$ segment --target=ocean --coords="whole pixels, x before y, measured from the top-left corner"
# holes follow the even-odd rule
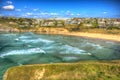
[[[73,62],[77,62],[83,60],[111,60],[120,59],[120,42],[116,42],[105,40],[95,39],[80,37],[73,36],[57,35],[38,34],[30,33],[32,32],[29,32],[25,33],[1,33],[0,36],[0,80],[2,80],[2,77],[4,73],[9,67],[33,64],[45,64],[60,63]]]

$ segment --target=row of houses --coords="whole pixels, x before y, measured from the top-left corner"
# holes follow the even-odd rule
[[[97,24],[97,27],[101,27],[114,26],[120,27],[120,19],[112,19],[98,18],[76,18],[62,19],[57,20],[59,19],[56,20],[55,18],[53,19],[37,19],[37,23],[41,26],[53,26],[60,27],[68,25],[78,25],[82,23],[84,26],[88,26],[89,27],[95,25],[93,24]]]
[[[64,27],[68,26],[68,27],[72,25],[73,26],[77,26],[81,24],[82,24],[82,26],[92,27],[93,26],[100,28],[105,28],[111,26],[120,28],[120,19],[110,18],[58,18],[44,19],[34,19],[22,18],[1,18],[1,22],[2,21],[5,19],[5,21],[8,21],[9,26],[13,26],[14,25],[18,26],[19,24],[19,27],[26,27],[24,26],[33,27],[37,27],[35,26],[40,27],[40,26],[45,27],[47,26],[48,27]]]

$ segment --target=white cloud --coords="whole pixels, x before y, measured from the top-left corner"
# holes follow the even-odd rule
[[[48,15],[50,13],[44,12],[39,13],[42,15]]]
[[[68,9],[68,12],[67,10],[65,14],[68,16],[74,16],[73,12],[72,14]]]
[[[59,14],[57,13],[50,13],[51,16],[57,16]]]
[[[20,12],[22,10],[20,9],[16,9],[16,11]]]
[[[32,13],[28,13],[30,12],[26,13],[26,15],[32,15]]]
[[[103,14],[107,14],[109,12],[103,12]]]
[[[7,4],[12,4],[12,2],[11,1],[7,1]]]
[[[47,18],[54,17],[60,15],[58,13],[50,12],[39,12],[41,13],[32,14],[34,18],[37,17],[43,18]]]
[[[14,9],[14,5],[6,5],[8,6],[3,6],[3,9],[8,10],[13,10]]]
[[[72,13],[68,13],[65,15],[70,16],[74,16],[74,14]]]
[[[74,14],[73,13],[69,14],[73,16]]]
[[[34,16],[34,18],[37,18],[37,16]]]

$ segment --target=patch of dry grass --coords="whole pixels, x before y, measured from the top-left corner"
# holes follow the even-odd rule
[[[78,32],[85,32],[92,33],[96,33],[107,34],[111,34],[120,35],[120,29],[107,29],[109,30],[103,29],[94,28],[92,29],[82,29]]]

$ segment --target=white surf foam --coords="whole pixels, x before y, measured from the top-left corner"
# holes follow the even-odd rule
[[[95,47],[99,49],[100,49],[104,48],[102,46],[98,44],[95,44],[88,42],[87,41],[85,45],[87,46],[88,45]]]
[[[70,54],[68,53],[77,54],[81,54],[85,53],[85,51],[80,49],[76,47],[74,47],[67,45],[63,45],[65,46],[62,46],[61,50],[63,50],[63,51],[59,53],[63,53]]]
[[[51,43],[55,41],[53,41],[40,38],[36,39],[23,39],[20,41],[27,43],[36,43],[40,42],[47,43]]]
[[[38,39],[23,39],[20,41],[27,43],[37,43],[41,41]]]
[[[105,42],[108,44],[114,44],[114,42],[108,41]]]
[[[16,37],[15,41],[19,41],[21,39],[17,38]]]
[[[49,43],[53,43],[55,41],[44,39],[40,38],[38,39],[42,42]]]
[[[2,57],[12,55],[18,55],[31,54],[44,53],[44,54],[47,53],[43,50],[39,48],[31,48],[33,49],[28,49],[18,50],[14,50],[0,55],[0,57]]]
[[[20,37],[13,39],[16,41],[24,41],[28,39],[29,38],[31,37],[28,36],[20,36]]]
[[[21,39],[26,39],[31,37],[28,36],[21,36],[17,38]]]
[[[93,55],[91,53],[87,53],[89,55]]]
[[[20,66],[24,65],[22,63],[18,63],[19,67]]]

